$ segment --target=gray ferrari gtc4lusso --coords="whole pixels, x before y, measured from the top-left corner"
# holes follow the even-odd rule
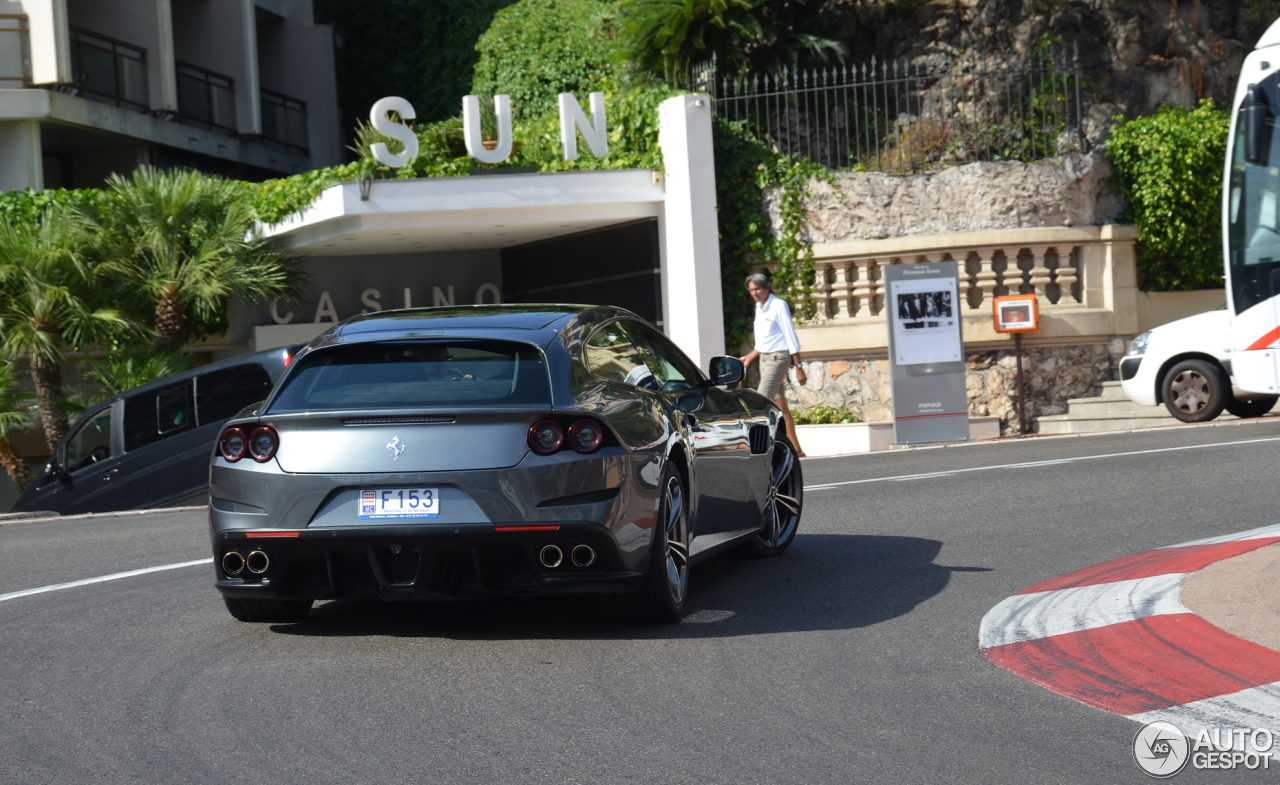
[[[655,328],[627,311],[611,307],[524,305],[437,308],[373,313],[339,323],[298,353],[265,402],[227,423],[212,456],[209,517],[218,588],[233,616],[249,622],[300,619],[317,599],[365,596],[390,600],[457,599],[499,595],[624,594],[641,615],[660,622],[678,620],[686,606],[690,565],[733,546],[764,557],[782,554],[796,534],[802,507],[802,472],[793,447],[785,439],[777,406],[752,390],[724,388],[742,379],[742,362],[730,356],[711,359],[709,378]]]

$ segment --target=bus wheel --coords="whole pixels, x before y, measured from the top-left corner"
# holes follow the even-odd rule
[[[1265,396],[1247,400],[1241,400],[1233,398],[1225,404],[1226,410],[1231,414],[1242,419],[1260,417],[1268,413],[1276,404],[1277,396]]]
[[[1203,422],[1212,420],[1220,414],[1231,398],[1230,385],[1225,373],[1217,364],[1197,359],[1187,359],[1172,366],[1166,374],[1162,383],[1163,398],[1168,411],[1177,419],[1183,422]]]

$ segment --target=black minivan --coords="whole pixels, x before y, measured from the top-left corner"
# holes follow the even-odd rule
[[[300,345],[252,353],[182,372],[118,395],[100,403],[79,419],[56,449],[38,480],[19,497],[12,511],[51,511],[63,514],[99,512],[207,503],[210,454],[223,424],[245,408],[265,400]]]

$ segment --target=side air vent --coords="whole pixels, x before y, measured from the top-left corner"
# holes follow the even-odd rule
[[[388,425],[437,424],[446,424],[455,422],[455,416],[403,416],[397,417],[390,417],[350,418],[341,420],[344,426],[354,427]]]
[[[754,425],[749,428],[749,437],[750,449],[752,454],[764,454],[769,450],[770,443],[768,427],[763,425]]]

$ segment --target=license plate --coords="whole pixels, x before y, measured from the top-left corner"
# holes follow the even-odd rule
[[[359,519],[420,518],[438,517],[440,511],[439,492],[437,488],[395,488],[391,489],[362,490],[359,503]]]

